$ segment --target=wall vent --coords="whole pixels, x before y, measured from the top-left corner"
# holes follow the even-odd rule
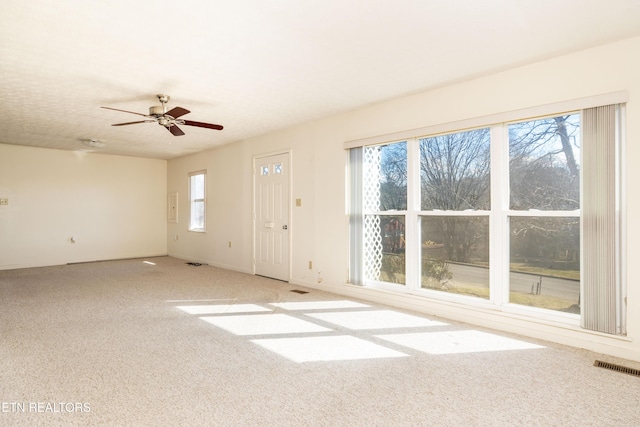
[[[635,376],[640,377],[640,369],[636,369],[623,366],[607,362],[596,360],[593,366],[605,368],[611,370],[624,373]]]

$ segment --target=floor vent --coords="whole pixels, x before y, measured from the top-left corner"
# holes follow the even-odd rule
[[[305,294],[309,293],[308,291],[296,290],[295,289],[290,291],[291,292],[292,292],[300,294]]]
[[[593,366],[605,368],[611,370],[624,373],[635,376],[640,377],[640,369],[636,369],[601,361],[600,360],[596,360]]]

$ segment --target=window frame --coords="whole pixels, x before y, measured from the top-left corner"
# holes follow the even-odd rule
[[[446,302],[461,303],[469,307],[487,308],[517,315],[530,316],[547,321],[579,327],[583,315],[513,303],[509,302],[510,285],[509,280],[510,217],[562,217],[582,219],[581,209],[567,210],[514,210],[510,208],[509,167],[509,146],[508,125],[512,123],[576,113],[582,114],[583,110],[601,105],[619,105],[623,111],[628,96],[625,91],[613,93],[504,113],[391,134],[345,142],[345,149],[389,144],[394,142],[407,141],[407,211],[375,212],[379,215],[404,215],[406,222],[406,284],[399,286],[388,283],[366,280],[363,273],[359,273],[357,284],[374,288],[388,288],[410,294],[432,298]],[[420,204],[419,140],[445,133],[461,132],[486,127],[490,128],[491,183],[490,210],[475,210],[467,213],[476,216],[488,216],[490,231],[489,254],[490,264],[490,296],[488,300],[480,298],[420,288],[420,256],[419,245],[416,241],[420,231],[419,219],[424,216],[441,215],[448,211],[422,211]],[[620,150],[625,151],[624,126],[621,131]],[[621,290],[626,293],[625,276],[621,275]],[[623,252],[618,260],[619,265],[625,265]],[[619,182],[617,188],[619,194],[624,187],[624,182]],[[583,264],[581,262],[581,294],[583,289],[582,278]],[[450,211],[452,215],[465,215],[466,213]],[[356,226],[361,223],[357,219],[349,223]],[[357,268],[358,264],[351,262],[350,269]],[[357,185],[358,180],[352,178],[351,183]],[[360,166],[357,173],[362,173],[364,168]],[[351,188],[355,195],[359,189]],[[624,228],[625,218],[620,219]],[[352,239],[359,233],[351,233]],[[624,241],[624,233],[618,238]]]
[[[200,233],[206,233],[206,213],[207,211],[206,207],[207,203],[207,170],[199,170],[201,171],[189,172],[188,177],[189,211],[189,218],[188,231]],[[194,178],[202,176],[203,194],[203,198],[194,198],[193,180]],[[194,215],[196,208],[200,203],[202,206],[202,227],[197,226],[194,222]]]
[[[408,226],[408,213],[411,212],[410,206],[414,202],[410,195],[413,193],[412,184],[408,180],[406,183],[407,188],[406,201],[406,209],[399,210],[393,209],[384,210],[378,209],[368,209],[366,203],[361,203],[362,215],[362,220],[363,228],[366,221],[366,217],[404,217],[405,228],[404,232],[405,246],[408,246],[407,238],[411,235],[412,240],[414,235],[410,231],[412,228]],[[411,279],[409,269],[406,268],[408,263],[405,255],[405,279],[404,283],[396,283],[378,280],[367,279],[366,269],[363,268],[361,275],[363,284],[368,285],[370,284],[377,287],[393,290],[404,289],[407,283]],[[393,141],[383,144],[379,144],[368,146],[369,148],[374,147],[382,147],[397,144],[405,144],[405,149],[407,157],[407,176],[409,176],[411,167],[411,160],[409,156],[410,149],[408,140],[400,140],[398,141]],[[366,263],[363,258],[362,262],[364,267]],[[363,152],[362,158],[367,158]],[[362,255],[366,255],[364,250]]]

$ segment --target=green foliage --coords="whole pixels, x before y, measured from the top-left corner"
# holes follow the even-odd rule
[[[405,274],[405,255],[384,254],[382,258],[381,273],[381,280],[386,281],[393,283],[399,283],[399,276]]]
[[[422,275],[425,276],[434,278],[442,283],[446,283],[450,279],[452,278],[452,274],[449,270],[448,263],[444,260],[441,259],[423,258],[422,263]]]

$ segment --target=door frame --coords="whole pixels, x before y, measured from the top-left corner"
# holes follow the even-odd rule
[[[291,281],[292,261],[292,250],[293,216],[292,201],[293,165],[293,156],[292,149],[281,150],[257,154],[252,157],[252,165],[251,169],[252,177],[252,209],[251,213],[252,223],[252,234],[251,271],[253,275],[256,275],[256,261],[257,249],[256,245],[257,221],[256,188],[257,162],[260,159],[277,155],[287,155],[289,167],[289,178],[287,183],[288,187],[287,211],[289,219],[288,223],[287,243],[289,248],[288,257],[287,283]]]

